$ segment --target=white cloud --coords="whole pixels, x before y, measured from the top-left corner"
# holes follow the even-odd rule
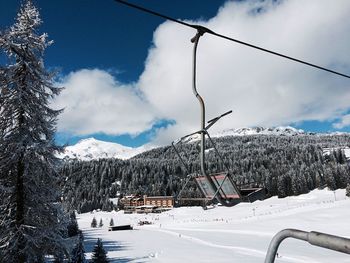
[[[331,120],[339,117],[350,108],[350,81],[335,75],[317,70],[254,50],[229,41],[206,34],[200,40],[198,51],[198,90],[206,102],[208,119],[233,108],[233,114],[220,121],[215,129],[262,125],[266,126],[285,125],[307,120]],[[170,140],[199,129],[199,105],[192,93],[192,44],[190,40],[195,34],[194,30],[166,21],[158,27],[154,34],[153,43],[145,64],[145,69],[135,86],[125,86],[118,83],[106,72],[95,70],[91,71],[85,70],[73,73],[65,81],[66,91],[59,99],[60,105],[67,105],[66,111],[61,117],[59,128],[79,133],[91,133],[99,131],[111,134],[131,133],[135,134],[150,128],[155,120],[164,118],[175,120],[177,124],[159,130],[156,142],[167,144]],[[208,21],[188,22],[201,24],[219,33],[299,58],[340,71],[350,73],[350,21],[348,17],[350,10],[350,1],[346,0],[331,1],[327,0],[318,0],[298,1],[286,0],[284,1],[262,1],[228,2],[221,8],[216,16]]]
[[[337,129],[341,129],[345,127],[350,126],[350,114],[348,114],[343,116],[342,116],[341,120],[338,122],[333,124],[333,127]]]
[[[152,107],[139,96],[136,88],[131,85],[123,85],[119,83],[108,73],[104,71],[95,69],[91,70],[84,69],[70,74],[59,84],[65,87],[64,91],[57,98],[55,102],[55,108],[65,108],[64,112],[59,116],[58,130],[78,135],[84,135],[102,132],[107,134],[118,135],[126,133],[134,135],[151,128],[155,120],[155,115]]]
[[[269,126],[282,125],[308,120],[327,120],[336,118],[350,106],[350,80],[278,58],[207,34],[200,39],[198,51],[198,90],[206,102],[208,119],[230,109],[234,110],[233,114],[220,122],[216,129],[261,125]],[[227,2],[220,10],[217,16],[208,21],[199,23],[217,32],[270,49],[341,71],[350,72],[350,52],[348,44],[350,40],[350,21],[348,17],[350,10],[350,2],[345,0],[336,2],[312,0],[310,1],[283,1],[279,3],[268,1]],[[176,120],[177,125],[161,131],[159,139],[165,138],[164,141],[199,129],[199,108],[198,103],[191,90],[191,79],[192,45],[189,40],[194,36],[195,31],[167,21],[158,27],[154,35],[154,45],[150,50],[145,69],[137,85],[155,108],[160,116]],[[255,12],[259,6],[264,12]]]

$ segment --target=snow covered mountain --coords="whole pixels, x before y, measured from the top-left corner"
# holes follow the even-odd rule
[[[308,134],[312,134],[313,133],[306,132],[301,129],[296,129],[292,127],[288,126],[281,126],[279,127],[270,128],[262,127],[246,127],[234,129],[227,129],[211,135],[212,138],[218,137],[233,136],[240,136],[261,135],[268,135],[291,136]],[[195,134],[185,139],[184,142],[188,142],[187,143],[196,141],[200,140],[200,136],[199,134]]]
[[[95,159],[107,158],[111,158],[128,159],[140,153],[151,149],[151,147],[146,145],[137,148],[133,148],[114,143],[97,140],[93,138],[90,138],[81,140],[76,144],[72,146],[65,147],[65,152],[57,156],[62,159],[66,158],[69,159],[77,159],[87,161]]]
[[[235,136],[257,135],[281,135],[290,136],[297,135],[306,134],[303,130],[299,129],[296,129],[292,127],[288,126],[284,127],[283,126],[279,127],[272,128],[258,127],[246,128],[230,129],[224,130],[214,135],[213,137]]]
[[[89,160],[104,158],[111,158],[128,159],[136,155],[146,151],[151,150],[155,146],[145,145],[137,148],[133,148],[114,143],[97,140],[92,138],[80,140],[76,145],[66,147],[64,153],[57,156],[62,159],[66,158],[69,159],[76,159],[88,161]],[[211,135],[211,137],[238,136],[259,135],[277,135],[292,136],[296,135],[309,134],[300,129],[296,129],[288,126],[286,127],[278,127],[272,128],[256,127],[248,128],[230,129],[224,130],[218,133]],[[194,135],[186,139],[186,142],[192,142],[200,139],[200,135]]]

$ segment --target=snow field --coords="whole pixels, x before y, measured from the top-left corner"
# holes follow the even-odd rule
[[[243,203],[231,208],[218,206],[212,209],[204,210],[200,207],[187,207],[177,208],[161,214],[125,214],[121,211],[117,212],[96,212],[77,215],[79,225],[84,233],[87,258],[91,258],[91,251],[98,238],[102,238],[105,247],[112,262],[256,262],[263,262],[269,244],[273,236],[279,231],[286,228],[294,228],[306,231],[317,231],[346,237],[350,237],[350,199],[345,197],[345,190],[336,190],[338,191],[314,190],[308,194],[280,199],[276,197],[252,203]],[[350,262],[350,255],[312,246],[305,242],[291,239],[286,239],[281,245],[278,252],[280,257],[274,262]],[[111,218],[113,218],[115,225],[131,224],[135,227],[133,231],[108,231],[108,225]],[[95,215],[98,223],[102,217],[105,226],[95,229],[90,227],[91,221]],[[138,222],[142,220],[151,221],[151,225],[138,226]]]

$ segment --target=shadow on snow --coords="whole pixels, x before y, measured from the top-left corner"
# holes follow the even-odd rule
[[[84,230],[84,241],[85,253],[92,253],[97,241],[96,235],[89,232],[95,232],[96,234],[95,230]],[[104,249],[108,252],[115,251],[119,251],[128,250],[129,246],[128,247],[127,243],[123,243],[118,241],[108,241],[104,240],[101,238],[103,245]],[[117,258],[119,257],[112,257],[107,254],[108,258],[111,262],[126,263],[130,262],[134,262],[136,261],[140,263],[145,262],[147,262],[143,260],[150,258],[146,256],[144,257],[133,258],[123,257]]]

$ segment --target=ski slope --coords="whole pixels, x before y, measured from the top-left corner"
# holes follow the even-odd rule
[[[87,254],[87,258],[91,258],[91,251],[98,238],[102,238],[104,246],[108,252],[108,256],[111,262],[230,262],[263,262],[270,241],[277,232],[286,228],[294,228],[309,231],[317,231],[350,238],[350,198],[345,197],[345,190],[330,191],[326,190],[314,190],[308,194],[280,199],[276,197],[252,203],[242,203],[234,207],[229,208],[219,206],[205,211],[200,207],[187,207],[177,208],[161,214],[132,214],[127,215],[122,212],[96,212],[77,215],[78,223],[85,236],[85,247]],[[325,262],[350,262],[350,255],[312,246],[305,242],[291,239],[286,239],[281,245],[278,252],[279,257],[274,262],[298,262],[302,263]],[[130,224],[134,225],[134,230],[108,232],[108,225],[111,218],[113,218],[115,225]],[[89,226],[94,215],[99,223],[101,218],[104,223],[104,227],[94,229]],[[137,223],[141,220],[152,221],[151,225],[138,226]]]

